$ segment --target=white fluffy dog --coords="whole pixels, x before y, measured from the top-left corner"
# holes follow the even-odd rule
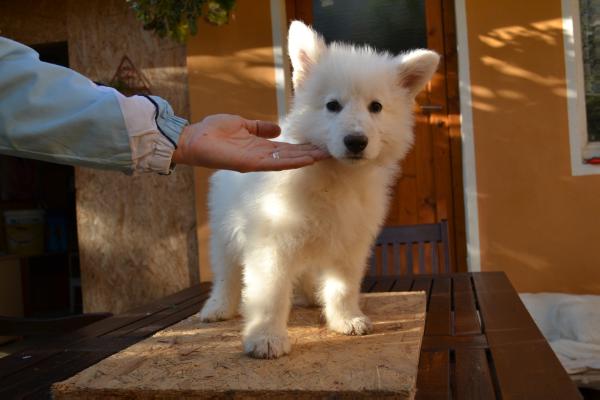
[[[283,127],[283,140],[298,143],[311,143],[328,151],[332,158],[298,170],[241,174],[229,171],[218,171],[212,178],[209,204],[212,234],[211,251],[214,284],[212,292],[200,314],[202,321],[213,321],[233,318],[240,306],[245,322],[243,337],[245,353],[258,358],[277,358],[291,351],[286,326],[295,286],[310,304],[321,303],[330,330],[349,335],[364,335],[371,330],[371,322],[359,308],[360,286],[371,247],[387,212],[390,186],[399,173],[399,163],[413,144],[413,99],[430,79],[437,68],[439,56],[432,51],[416,50],[396,57],[367,48],[335,43],[328,46],[316,32],[300,22],[292,22],[289,33],[289,54],[292,62],[295,97],[293,107]]]

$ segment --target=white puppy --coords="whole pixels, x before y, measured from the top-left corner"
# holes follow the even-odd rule
[[[335,43],[328,46],[318,34],[300,22],[292,22],[289,33],[289,53],[293,66],[295,97],[293,107],[284,125],[282,140],[298,143],[311,143],[327,150],[334,158],[298,170],[244,174],[221,170],[212,177],[209,203],[212,234],[211,251],[214,285],[211,295],[200,314],[202,321],[213,321],[233,318],[240,308],[245,319],[244,348],[249,355],[259,358],[277,358],[291,351],[286,327],[295,284],[310,302],[322,304],[329,328],[347,335],[363,335],[371,330],[370,320],[359,309],[359,290],[371,247],[387,212],[390,188],[399,172],[399,163],[413,144],[413,99],[430,79],[438,66],[439,55],[429,50],[416,50],[396,57],[367,48]]]

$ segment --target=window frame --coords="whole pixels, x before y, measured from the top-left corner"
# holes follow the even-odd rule
[[[563,34],[567,96],[569,135],[571,162],[571,172],[573,176],[591,175],[600,174],[600,165],[585,163],[585,159],[600,157],[600,142],[589,142],[587,123],[583,60],[579,0],[562,0]]]

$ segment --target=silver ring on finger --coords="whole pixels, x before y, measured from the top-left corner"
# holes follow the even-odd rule
[[[272,154],[272,158],[275,159],[280,159],[280,152],[278,151],[274,151]]]

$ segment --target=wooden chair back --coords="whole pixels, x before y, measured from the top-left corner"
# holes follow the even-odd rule
[[[369,262],[367,276],[397,276],[419,274],[427,274],[450,273],[448,230],[448,224],[445,219],[438,223],[384,227],[376,240],[372,255]]]

